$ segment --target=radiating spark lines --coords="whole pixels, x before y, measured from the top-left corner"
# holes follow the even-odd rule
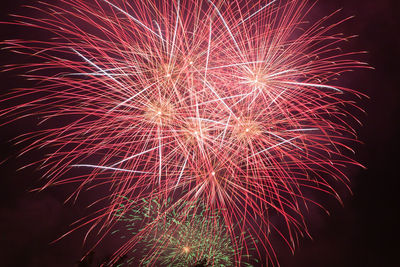
[[[342,73],[369,66],[356,59],[361,52],[347,52],[336,48],[351,38],[335,32],[335,27],[347,19],[333,24],[329,22],[337,12],[311,23],[306,19],[309,12],[307,0],[251,1],[173,0],[169,1],[75,0],[61,0],[62,6],[47,0],[32,7],[43,17],[17,16],[16,24],[48,31],[56,35],[50,40],[9,40],[2,43],[7,49],[36,58],[41,61],[13,66],[7,69],[22,71],[30,79],[40,81],[36,87],[20,89],[5,97],[3,103],[22,102],[0,111],[0,116],[10,118],[10,122],[31,115],[42,118],[42,131],[21,136],[18,141],[27,143],[24,153],[47,146],[53,151],[37,162],[48,180],[44,187],[71,183],[78,184],[71,199],[87,188],[108,192],[94,203],[104,206],[86,218],[76,228],[87,226],[90,232],[97,227],[105,235],[115,223],[115,211],[129,199],[136,202],[142,199],[168,200],[171,205],[168,211],[177,210],[183,214],[189,210],[187,203],[200,203],[205,218],[218,212],[235,250],[235,262],[240,265],[240,257],[254,248],[273,265],[278,265],[273,242],[280,238],[293,251],[299,237],[309,235],[304,214],[312,205],[324,209],[310,191],[326,193],[341,201],[335,189],[340,184],[349,185],[344,169],[348,165],[362,166],[347,155],[347,150],[352,151],[349,143],[357,139],[353,125],[358,118],[346,108],[360,110],[351,98],[364,95],[341,85],[337,80]],[[133,247],[142,236],[138,234],[117,251],[114,260]],[[144,227],[144,232],[151,232],[158,223],[158,218]],[[241,238],[241,232],[247,232],[252,238]],[[182,250],[189,255],[191,251],[185,245]],[[150,258],[149,263],[155,263],[158,259]]]

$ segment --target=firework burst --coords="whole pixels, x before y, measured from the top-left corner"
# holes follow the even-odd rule
[[[339,199],[333,185],[333,181],[348,182],[342,167],[358,163],[344,155],[348,141],[355,139],[355,133],[350,125],[353,115],[346,111],[345,106],[356,107],[353,101],[345,100],[347,94],[360,95],[356,92],[336,85],[333,81],[344,72],[358,68],[366,68],[365,64],[353,59],[357,53],[345,53],[337,48],[340,43],[350,39],[332,30],[345,19],[334,24],[327,23],[335,13],[312,24],[304,22],[309,10],[306,0],[272,1],[238,1],[184,0],[162,1],[61,0],[57,5],[46,2],[32,8],[44,14],[37,17],[17,17],[16,24],[43,29],[56,34],[52,41],[7,40],[2,45],[17,52],[38,57],[42,62],[8,67],[8,69],[28,68],[26,76],[42,82],[36,87],[22,89],[4,98],[4,102],[24,97],[32,100],[2,111],[2,115],[17,118],[32,114],[41,116],[48,126],[40,132],[21,137],[21,141],[30,141],[24,152],[46,146],[56,148],[39,163],[49,180],[44,187],[70,183],[77,184],[73,198],[86,188],[105,186],[111,189],[101,200],[107,203],[82,225],[100,226],[105,232],[115,221],[114,213],[120,206],[122,196],[132,199],[173,198],[175,204],[201,202],[211,216],[218,210],[232,238],[237,224],[240,232],[249,231],[274,262],[276,257],[270,243],[269,233],[274,230],[293,249],[299,236],[307,235],[303,213],[309,204],[321,206],[303,192],[310,189],[327,193]],[[247,250],[254,245],[239,238],[244,244],[234,244],[234,248]],[[280,218],[279,226],[271,220],[271,216]]]
[[[139,265],[138,256],[140,260],[140,265],[147,266],[151,265],[164,266],[234,266],[236,261],[243,266],[252,266],[249,255],[237,255],[238,251],[234,246],[234,242],[238,243],[238,240],[232,240],[227,228],[222,219],[217,213],[210,214],[202,203],[186,203],[170,209],[174,205],[170,199],[161,201],[153,198],[150,202],[144,199],[135,203],[126,199],[114,216],[125,226],[125,230],[118,229],[114,233],[121,233],[123,238],[127,238],[127,231],[130,237],[118,254],[126,253],[132,255],[126,264]],[[126,203],[132,204],[133,209],[126,211]],[[243,233],[244,238],[250,238]],[[257,259],[252,259],[255,264]]]

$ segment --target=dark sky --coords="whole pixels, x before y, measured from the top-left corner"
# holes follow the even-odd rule
[[[359,104],[366,110],[367,115],[360,117],[365,126],[358,129],[359,137],[365,144],[356,146],[356,157],[367,169],[350,169],[349,173],[352,183],[353,195],[343,191],[344,207],[334,202],[328,205],[332,216],[316,214],[310,225],[314,240],[303,239],[293,257],[286,248],[278,251],[282,267],[357,266],[399,266],[400,245],[399,238],[400,189],[399,160],[399,106],[400,96],[399,51],[400,47],[399,0],[320,0],[315,12],[321,16],[343,7],[342,16],[356,15],[353,19],[339,29],[347,35],[358,34],[358,38],[351,41],[348,45],[351,50],[366,50],[370,53],[362,58],[377,70],[358,71],[347,76],[346,85],[369,95],[371,99],[362,99]],[[83,231],[77,231],[70,236],[54,244],[48,244],[70,229],[69,225],[87,212],[83,207],[92,200],[90,193],[81,197],[76,205],[63,203],[71,189],[67,187],[49,189],[39,193],[30,193],[29,190],[41,184],[39,180],[40,175],[33,169],[16,171],[33,157],[41,157],[39,152],[18,158],[14,157],[23,148],[8,141],[15,136],[35,127],[31,121],[22,121],[0,129],[0,146],[1,160],[10,159],[0,166],[0,266],[73,266],[86,250],[82,247]],[[2,0],[0,4],[0,21],[6,20],[8,13],[18,13],[21,5],[33,1],[13,0]],[[16,86],[31,85],[13,73],[0,73],[1,90],[6,91]],[[32,34],[17,28],[0,25],[0,40],[16,36],[34,39]],[[97,249],[95,255],[97,263],[111,253],[116,241],[111,239]],[[2,51],[0,55],[0,63],[11,63],[18,57]]]

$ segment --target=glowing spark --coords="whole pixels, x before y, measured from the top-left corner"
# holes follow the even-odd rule
[[[184,248],[183,246],[183,252],[185,253],[189,253],[190,252],[190,248],[185,246]]]

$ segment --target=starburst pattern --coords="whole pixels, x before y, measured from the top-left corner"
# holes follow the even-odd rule
[[[153,199],[149,202],[145,199],[135,202],[125,199],[125,204],[121,204],[115,215],[124,227],[123,231],[119,226],[114,232],[122,235],[127,241],[117,254],[126,254],[130,256],[126,263],[133,266],[137,265],[146,266],[154,265],[163,266],[231,266],[237,265],[244,266],[253,266],[250,261],[256,263],[257,259],[252,259],[250,255],[239,255],[234,243],[240,241],[230,239],[229,230],[224,223],[218,212],[210,214],[201,202],[197,203],[186,203],[171,208],[173,204],[171,199],[163,200]],[[236,237],[250,238],[245,233]],[[126,204],[133,208],[126,210]],[[152,223],[154,226],[149,227]]]
[[[89,232],[97,225],[105,229],[116,219],[112,216],[121,203],[120,195],[134,200],[157,197],[172,198],[181,203],[200,201],[210,214],[219,209],[226,227],[250,231],[255,239],[259,239],[269,258],[275,261],[275,254],[270,244],[269,233],[274,230],[293,250],[298,236],[307,234],[303,213],[309,204],[321,206],[303,192],[310,189],[324,192],[340,199],[333,186],[333,181],[348,182],[342,167],[358,163],[344,155],[348,141],[355,139],[355,133],[350,124],[355,118],[345,109],[346,105],[358,108],[347,95],[361,95],[354,91],[337,85],[334,80],[344,72],[358,68],[365,68],[366,64],[353,59],[357,53],[344,53],[336,46],[349,39],[334,32],[334,27],[343,21],[333,24],[328,23],[336,12],[312,24],[304,22],[309,10],[306,0],[241,1],[181,0],[161,1],[61,0],[58,5],[47,2],[31,7],[44,14],[43,18],[17,16],[17,24],[46,30],[57,35],[52,41],[9,40],[2,43],[9,49],[38,57],[42,62],[9,67],[9,69],[28,68],[28,78],[42,81],[37,87],[19,90],[2,101],[23,97],[32,100],[2,111],[2,115],[17,118],[30,114],[39,115],[48,126],[43,131],[24,136],[20,140],[31,142],[25,152],[45,146],[54,148],[53,152],[39,162],[49,180],[45,186],[75,183],[78,187],[71,197],[75,197],[85,188],[107,186],[111,189],[102,200],[108,203],[80,226],[91,225]],[[271,220],[271,216],[280,217],[279,226]],[[246,251],[253,244],[245,244]]]

